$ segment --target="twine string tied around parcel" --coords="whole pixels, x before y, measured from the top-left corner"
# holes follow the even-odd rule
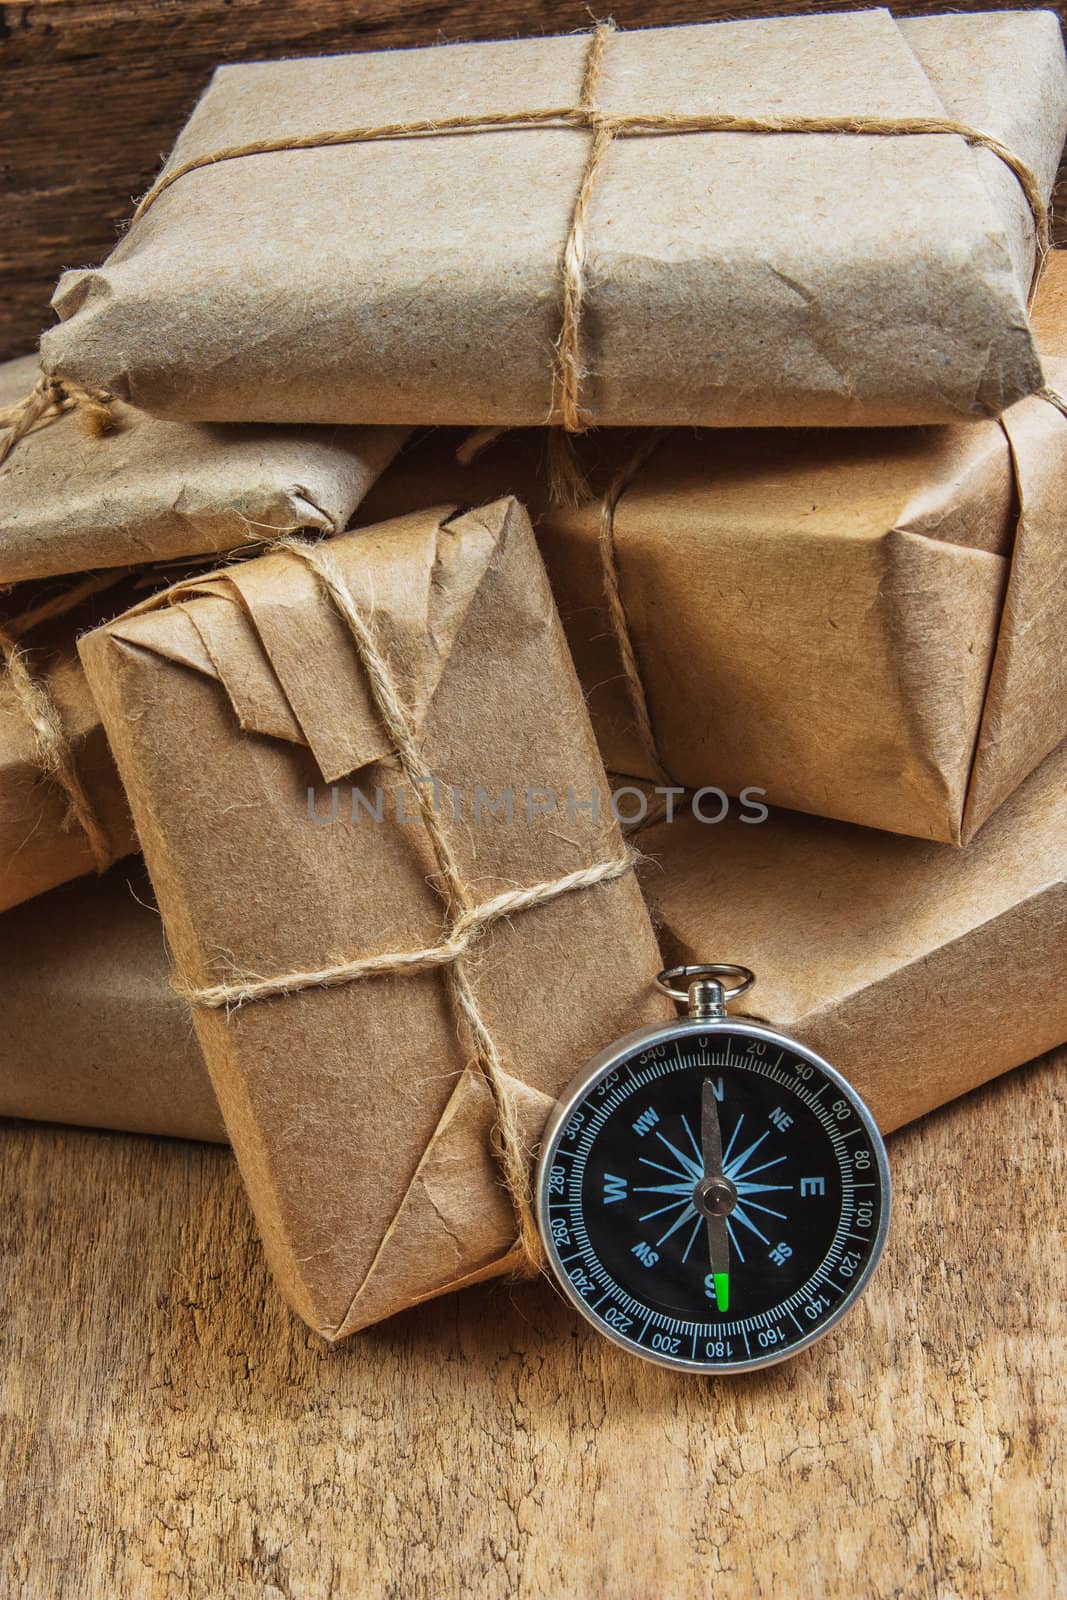
[[[83,425],[91,436],[101,437],[117,430],[118,420],[113,408],[114,396],[107,390],[82,386],[68,379],[42,375],[31,390],[19,401],[0,410],[0,430],[5,431],[0,443],[0,466],[4,463],[17,444],[31,431],[77,408]]]
[[[597,543],[603,591],[611,629],[620,660],[622,681],[630,707],[631,717],[651,777],[661,786],[677,788],[660,755],[644,683],[623,598],[616,543],[616,513],[620,500],[671,430],[668,428],[643,430],[639,443],[599,497]],[[499,428],[473,430],[455,451],[458,464],[468,467],[484,450],[492,447],[511,430]],[[562,504],[557,492],[556,461],[550,451],[548,465],[551,504]],[[578,503],[585,503],[597,499],[575,457],[577,474],[585,489]],[[665,807],[662,801],[641,817],[630,827],[649,825]]]
[[[638,475],[664,440],[673,430],[665,428],[649,431],[600,497],[598,512],[598,548],[604,592],[612,633],[622,668],[622,680],[630,707],[632,721],[647,765],[657,784],[669,788],[680,788],[667,770],[661,756],[628,616],[622,596],[616,537],[616,514],[619,503]],[[1044,385],[1033,397],[1050,406],[1067,421],[1067,398],[1051,385]],[[636,825],[649,826],[666,812],[665,801],[661,800],[639,819]]]
[[[45,679],[31,672],[27,653],[11,629],[0,629],[0,654],[6,665],[8,680],[17,705],[33,733],[36,764],[45,778],[57,784],[67,798],[66,824],[80,827],[88,844],[97,872],[103,872],[112,862],[113,854],[107,833],[90,799],[79,771],[77,758],[57,704]]]
[[[597,543],[603,589],[611,630],[620,661],[622,682],[630,707],[631,719],[650,775],[661,787],[681,789],[668,771],[661,756],[627,611],[623,600],[616,537],[616,514],[620,502],[650,458],[673,430],[669,428],[647,429],[640,441],[599,498]],[[505,428],[474,429],[456,449],[456,458],[460,465],[469,465],[486,449],[491,447],[512,430]],[[1054,387],[1046,384],[1033,395],[1067,418],[1067,399]],[[662,797],[631,824],[624,824],[624,832],[651,825],[666,813],[666,802]],[[571,504],[570,497],[558,494],[557,464],[550,456],[548,472],[552,505]],[[584,492],[575,498],[579,504],[596,499],[575,457],[576,481],[584,485]]]
[[[473,135],[507,130],[575,128],[592,135],[560,259],[561,321],[555,348],[548,422],[559,422],[567,433],[581,433],[591,425],[581,397],[583,377],[581,327],[587,296],[590,210],[607,157],[615,139],[717,133],[849,135],[867,137],[957,136],[973,148],[987,149],[1011,171],[1021,188],[1033,218],[1036,237],[1034,287],[1049,246],[1049,212],[1039,181],[1029,165],[1000,139],[948,116],[804,115],[770,116],[739,115],[727,112],[667,113],[615,113],[602,110],[598,103],[608,41],[615,30],[614,22],[598,22],[591,34],[578,104],[510,112],[475,113],[369,125],[249,141],[194,156],[163,172],[137,205],[131,222],[138,222],[168,189],[192,172],[247,157],[399,139]]]
[[[517,1218],[519,1248],[529,1268],[539,1270],[544,1260],[532,1195],[530,1160],[513,1089],[500,1050],[485,1019],[464,959],[493,923],[575,891],[616,880],[632,869],[637,856],[625,846],[620,854],[555,878],[503,892],[479,904],[465,876],[431,796],[432,784],[419,752],[412,721],[388,666],[333,557],[321,547],[288,540],[278,546],[311,568],[345,623],[365,673],[375,706],[393,745],[404,777],[414,791],[438,871],[438,887],[446,906],[447,927],[439,941],[420,949],[384,953],[340,961],[319,969],[291,971],[275,977],[250,977],[202,988],[179,981],[175,986],[193,1005],[210,1009],[230,1009],[254,1001],[379,977],[443,968],[455,1009],[464,1020],[473,1043],[476,1060],[494,1101],[494,1147]]]

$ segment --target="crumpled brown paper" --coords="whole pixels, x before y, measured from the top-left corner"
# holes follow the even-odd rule
[[[405,430],[384,428],[343,429],[232,427],[164,423],[120,402],[114,403],[111,431],[100,437],[85,431],[77,408],[43,423],[21,439],[0,467],[0,585],[93,569],[144,565],[206,553],[215,554],[303,529],[332,533],[342,531],[369,485],[401,446]],[[39,373],[35,357],[0,364],[0,408],[9,407],[29,393]]]
[[[742,960],[756,969],[759,981],[747,1004],[781,1028],[798,1033],[856,1081],[886,1132],[1067,1039],[1067,1000],[1060,976],[1067,967],[1067,746],[1046,759],[969,846],[959,850],[785,812],[774,812],[766,823],[705,825],[686,819],[639,833],[642,884],[658,921],[664,961]],[[0,1039],[0,1114],[215,1139],[225,1138],[185,1009],[165,985],[168,970],[158,918],[136,880],[137,901],[125,889],[129,865],[106,877],[60,890],[0,919],[3,971],[0,989],[6,1032]],[[467,1191],[477,1214],[483,1190],[472,1184]]]
[[[78,819],[71,797],[57,777],[49,775],[30,708],[4,664],[4,650],[0,644],[0,911],[133,852],[137,846],[132,820],[76,647],[76,634],[131,604],[138,594],[131,579],[88,593],[73,609],[35,624],[33,620],[54,603],[63,605],[72,590],[46,585],[24,585],[5,598],[0,618],[3,644],[23,652],[26,670],[54,707],[59,738],[65,745],[95,832],[92,838]]]
[[[596,436],[583,456],[597,497],[575,510],[550,506],[543,434],[507,434],[461,465],[456,456],[460,435],[439,432],[408,447],[370,493],[358,516],[372,520],[447,499],[475,504],[510,489],[528,504],[608,769],[654,779],[657,760],[675,784],[764,789],[770,803],[957,845],[970,837],[1067,732],[1067,420],[1048,402],[1034,396],[1012,407],[998,422],[906,430],[676,431],[660,443],[617,501],[613,541],[621,596],[654,738],[652,750],[642,738],[607,605],[600,547],[602,492],[648,442],[639,430]],[[1052,256],[1037,301],[1051,350],[1063,332],[1067,254]],[[1067,392],[1067,360],[1049,355],[1049,374]]]
[[[225,420],[534,425],[561,417],[556,371],[565,253],[592,138],[588,126],[547,126],[385,139],[213,159],[229,148],[428,120],[578,107],[591,39],[572,36],[221,67],[180,138],[163,176],[194,158],[214,158],[161,192],[99,270],[66,273],[54,298],[62,323],[41,342],[46,371],[107,388],[162,416]],[[588,424],[814,425],[919,423],[995,414],[1042,382],[1025,308],[1034,259],[1034,216],[1017,178],[1000,157],[955,135],[757,132],[619,135],[604,158],[582,231],[580,408]],[[1067,126],[1067,66],[1054,12],[987,12],[895,21],[886,9],[861,12],[622,32],[609,38],[594,104],[607,114],[940,118],[999,139],[1050,193]]]
[[[757,971],[757,985],[740,1005],[804,1041],[842,1070],[864,1096],[883,1131],[891,1129],[1064,1042],[1067,1032],[1067,748],[1064,744],[1029,777],[971,844],[959,850],[778,810],[758,826],[732,818],[715,827],[687,818],[641,832],[639,845],[653,860],[642,876],[666,961],[740,961]]]
[[[336,531],[344,526],[362,495],[399,448],[406,431],[395,428],[328,428],[218,427],[162,422],[119,404],[115,432],[97,438],[84,432],[76,409],[43,424],[22,439],[0,469],[0,587],[13,584],[0,609],[0,628],[25,650],[27,666],[54,702],[62,735],[101,832],[95,846],[72,814],[68,794],[45,771],[32,716],[0,654],[0,909],[10,907],[137,848],[128,809],[77,654],[76,634],[129,607],[143,589],[163,586],[165,563],[303,531]],[[36,369],[32,360],[0,366],[0,403],[27,390]],[[97,593],[45,626],[22,627],[26,618],[98,583]],[[82,567],[103,569],[88,583],[72,574]]]
[[[141,862],[130,861],[99,878],[65,885],[0,917],[0,1011],[0,1115],[175,1137],[225,1141],[225,1131],[186,1004],[173,992],[162,926]]]
[[[443,913],[424,825],[397,820],[397,767],[351,640],[311,571],[281,551],[179,588],[82,639],[82,657],[129,796],[181,979],[195,987],[327,966],[341,957],[420,949],[441,939]],[[196,1027],[275,1273],[296,1311],[332,1339],[420,1300],[514,1266],[515,1216],[492,1151],[494,1100],[451,1009],[440,969],[396,974],[215,1010],[195,1007]],[[511,500],[465,516],[429,512],[330,541],[329,547],[409,709],[427,771],[441,778],[451,843],[480,901],[618,856],[622,845],[611,817],[578,808],[525,817],[526,788],[606,797],[602,768],[526,514]],[[498,921],[465,962],[485,1021],[504,1058],[531,1146],[559,1090],[606,1042],[671,1010],[652,988],[658,954],[633,872]],[[512,788],[516,809],[471,819],[472,786],[496,798]],[[314,822],[307,813],[309,785],[329,817],[332,784],[346,778],[336,821]],[[373,806],[383,784],[383,821],[351,812],[349,783]],[[452,821],[453,784],[467,794],[460,822]]]

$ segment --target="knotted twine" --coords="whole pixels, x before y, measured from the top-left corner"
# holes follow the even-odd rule
[[[576,128],[590,132],[591,139],[560,260],[562,285],[560,330],[555,345],[552,392],[546,423],[559,423],[568,435],[586,431],[592,423],[582,403],[581,386],[586,373],[582,362],[581,329],[587,293],[589,212],[611,145],[620,137],[673,136],[719,132],[761,134],[841,134],[875,137],[943,135],[961,137],[969,146],[988,150],[1007,166],[1019,183],[1034,219],[1036,246],[1031,295],[1049,247],[1049,211],[1037,177],[1027,163],[998,138],[950,117],[814,116],[744,116],[728,113],[607,113],[597,106],[608,40],[616,30],[614,22],[602,20],[592,31],[577,105],[512,112],[475,113],[353,127],[305,135],[288,135],[236,144],[190,158],[162,174],[138,203],[130,224],[138,222],[167,190],[190,173],[229,161],[259,155],[408,138],[432,138],[507,130]],[[7,424],[14,431],[0,448],[0,462],[35,423],[64,409],[63,398],[91,406],[98,421],[107,416],[113,397],[104,390],[83,390],[63,380],[45,378],[22,404],[29,419]],[[560,492],[573,501],[580,496],[581,484],[572,460],[559,459],[556,470]]]
[[[560,421],[566,433],[583,433],[591,424],[580,399],[583,376],[581,330],[587,285],[589,211],[608,154],[616,138],[730,132],[761,134],[836,134],[881,137],[948,135],[960,137],[971,147],[987,149],[1009,168],[1019,183],[1032,213],[1036,232],[1035,284],[1049,246],[1049,211],[1038,180],[1031,168],[1001,140],[950,117],[814,116],[744,116],[728,113],[607,113],[597,105],[608,39],[616,30],[613,21],[601,21],[592,32],[577,105],[512,112],[472,113],[249,141],[192,157],[162,174],[136,207],[132,221],[136,224],[169,188],[194,171],[250,156],[409,138],[431,138],[507,130],[568,127],[587,130],[592,136],[561,257],[562,311],[553,372],[553,395],[546,422]]]
[[[6,435],[0,442],[0,466],[5,461],[18,442],[38,426],[52,421],[77,407],[81,421],[91,436],[100,437],[116,431],[119,425],[118,418],[112,407],[115,398],[108,390],[84,387],[70,380],[42,375],[28,394],[14,405],[0,409],[0,429],[6,429]]]
[[[175,986],[194,1007],[230,1010],[251,1002],[316,989],[327,989],[379,976],[443,969],[454,1007],[465,1022],[473,1044],[475,1060],[491,1093],[495,1109],[494,1150],[517,1217],[520,1250],[531,1270],[539,1270],[544,1259],[531,1188],[530,1163],[515,1097],[501,1054],[481,1010],[465,961],[488,928],[498,921],[571,892],[616,880],[634,868],[636,854],[625,846],[618,856],[527,887],[505,891],[479,904],[465,877],[432,799],[433,782],[419,752],[413,719],[401,696],[391,672],[332,555],[324,546],[285,540],[276,547],[311,568],[348,629],[380,719],[394,747],[403,776],[414,791],[438,871],[437,886],[446,907],[446,926],[440,940],[421,949],[383,953],[340,961],[324,968],[292,971],[272,978],[249,977],[233,982],[197,988],[179,979]]]

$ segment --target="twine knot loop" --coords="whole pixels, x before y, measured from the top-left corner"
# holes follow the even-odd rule
[[[332,555],[323,547],[286,539],[276,546],[311,568],[348,629],[384,727],[396,751],[401,771],[413,790],[437,868],[435,881],[445,905],[446,925],[437,942],[416,950],[390,951],[338,961],[328,966],[264,977],[250,975],[205,987],[178,980],[175,986],[194,1007],[229,1010],[248,1003],[392,975],[442,968],[456,1013],[466,1025],[477,1064],[492,1095],[496,1119],[491,1143],[516,1213],[519,1249],[531,1269],[540,1270],[544,1258],[531,1187],[531,1152],[527,1149],[510,1074],[483,1014],[466,962],[476,944],[494,923],[578,891],[621,878],[633,869],[637,854],[625,845],[616,855],[549,880],[505,890],[482,902],[475,898],[430,794],[433,786],[417,746],[414,725],[389,668]]]

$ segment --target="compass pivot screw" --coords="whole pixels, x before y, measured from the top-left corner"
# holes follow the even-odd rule
[[[693,1192],[693,1204],[706,1217],[726,1217],[733,1211],[737,1203],[738,1195],[736,1187],[732,1181],[724,1176],[698,1179]]]

